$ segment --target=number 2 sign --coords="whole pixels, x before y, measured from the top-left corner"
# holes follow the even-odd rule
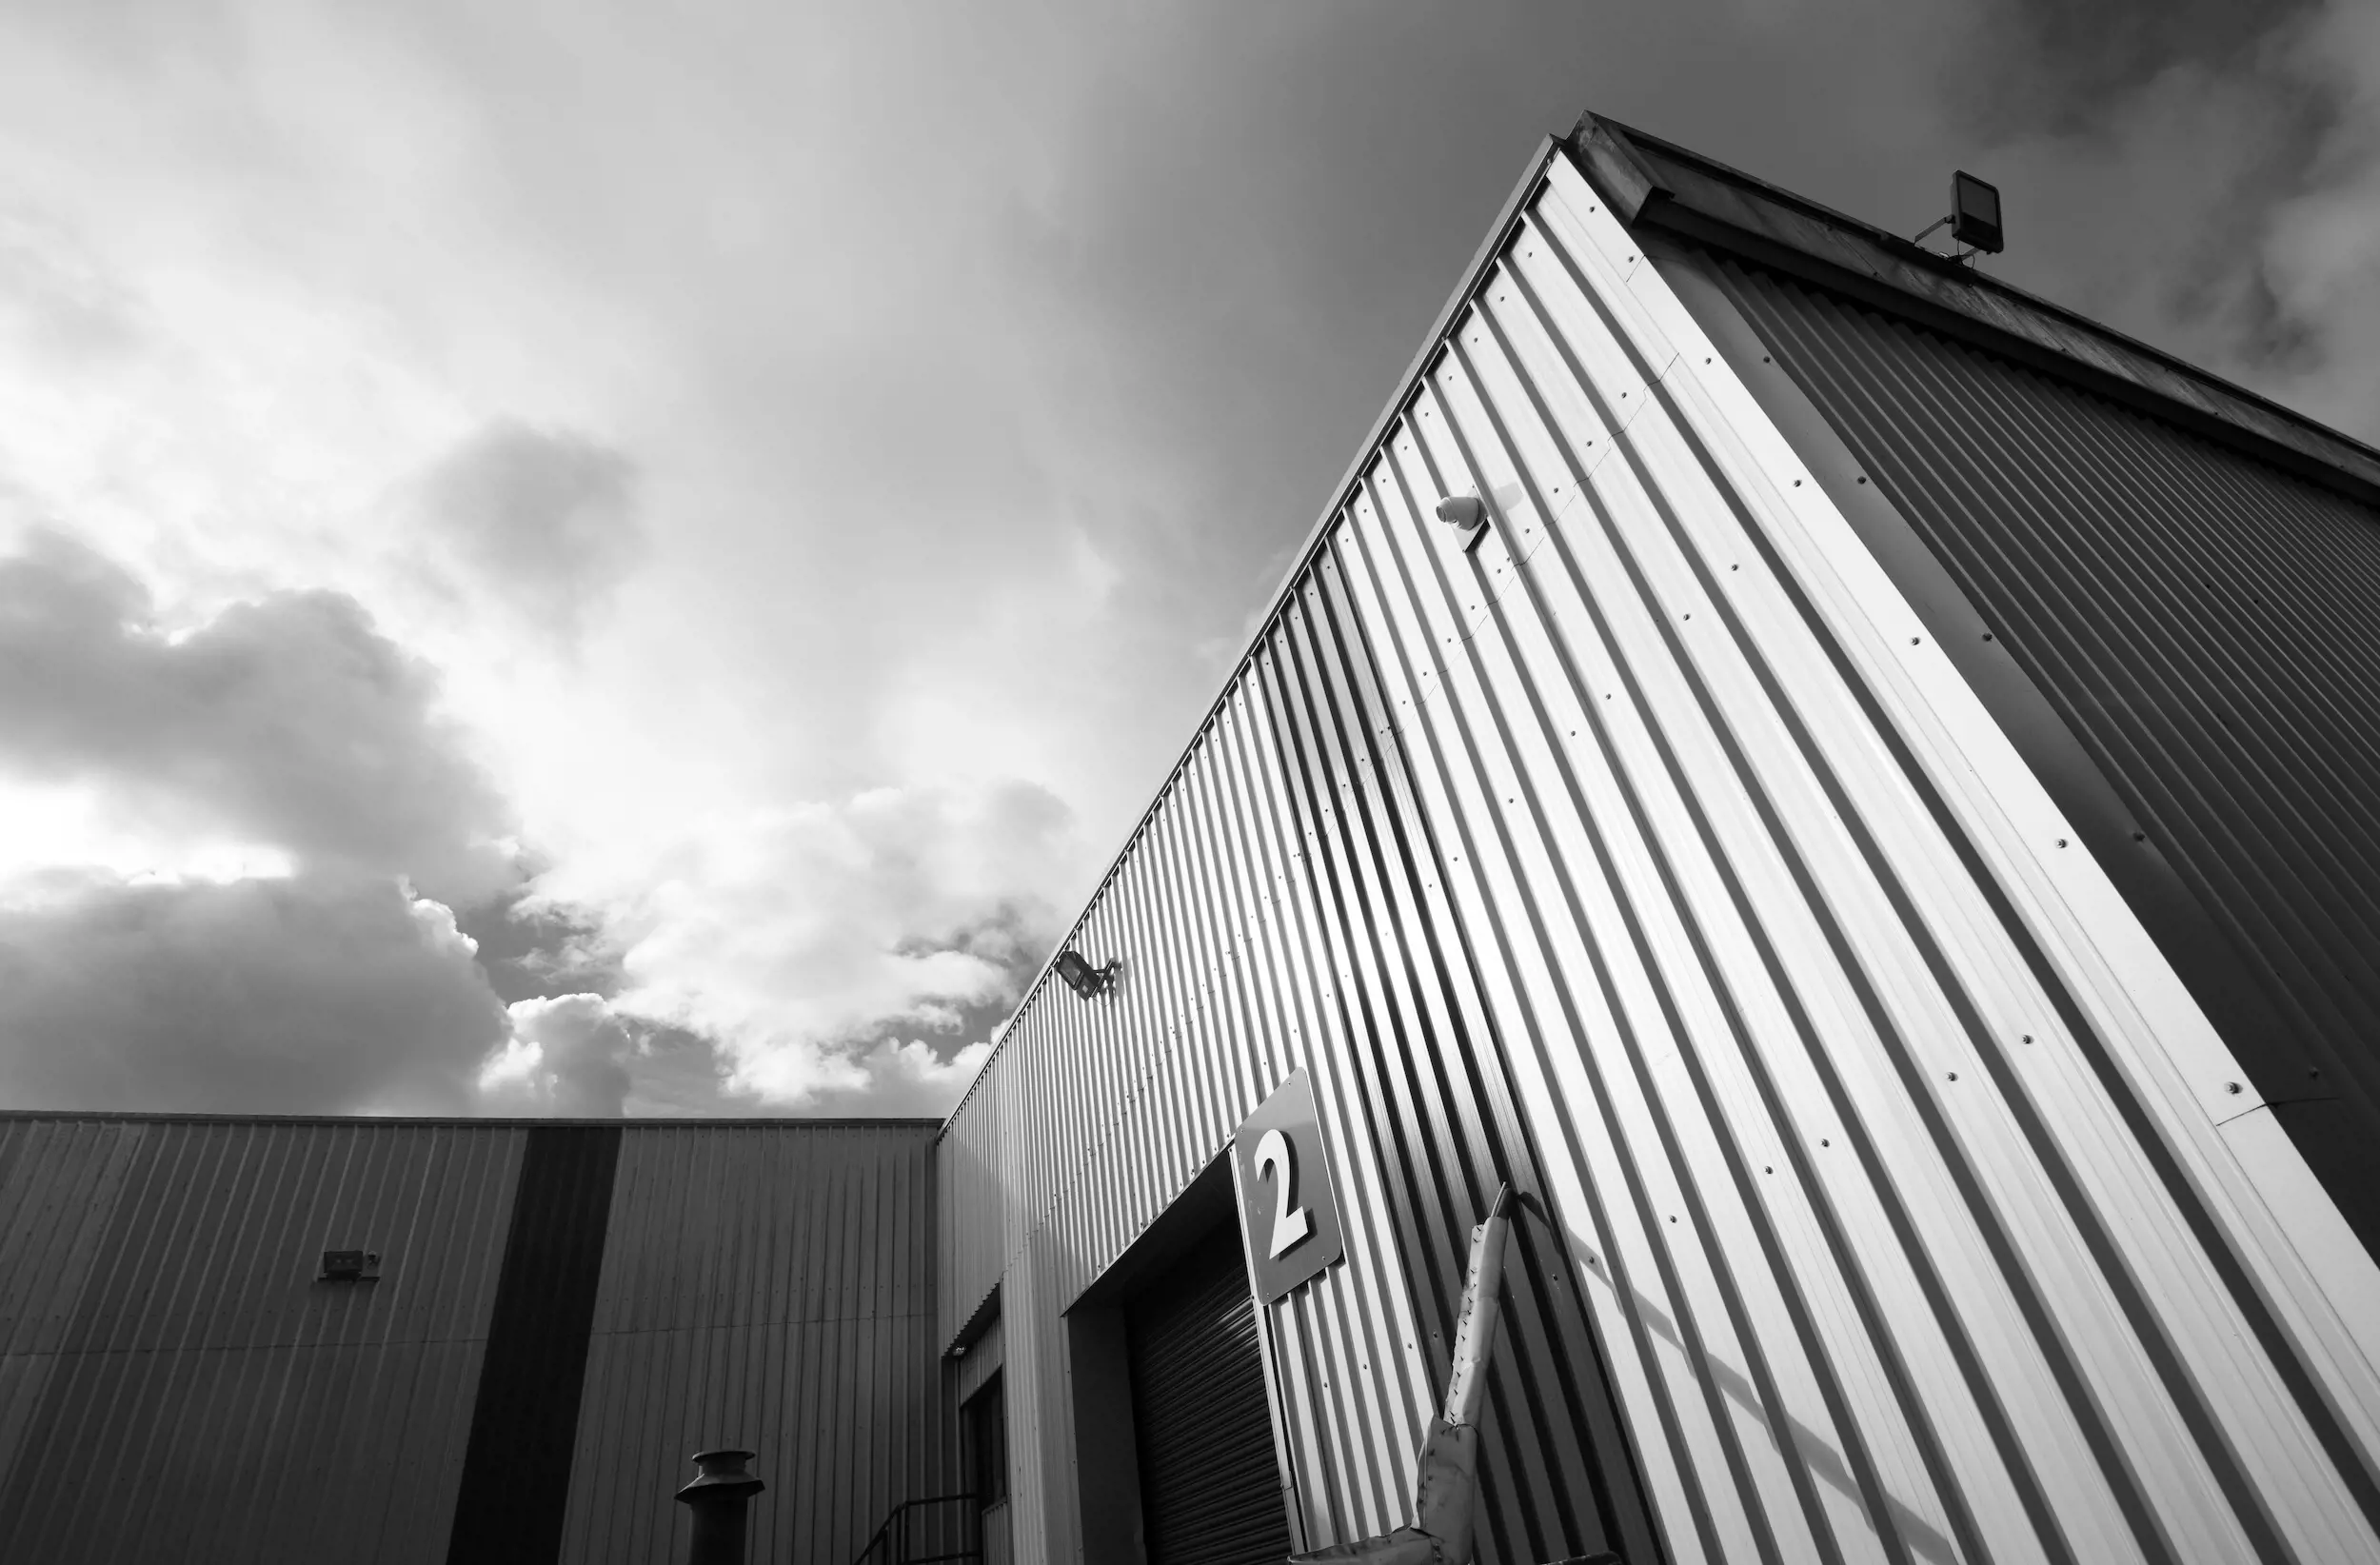
[[[1306,1281],[1340,1258],[1343,1248],[1329,1166],[1323,1148],[1312,1087],[1304,1070],[1294,1072],[1240,1127],[1235,1136],[1235,1155],[1244,1238],[1260,1302],[1268,1304]]]

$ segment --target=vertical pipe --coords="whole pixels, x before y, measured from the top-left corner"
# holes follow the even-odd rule
[[[749,1473],[745,1464],[756,1455],[749,1450],[723,1449],[694,1454],[699,1476],[675,1493],[676,1501],[689,1506],[692,1514],[692,1536],[686,1565],[744,1565],[748,1501],[765,1487],[763,1481]]]

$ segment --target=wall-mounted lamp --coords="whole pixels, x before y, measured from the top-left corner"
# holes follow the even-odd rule
[[[1462,552],[1472,554],[1488,535],[1491,513],[1484,500],[1476,495],[1451,497],[1440,501],[1436,507],[1436,514],[1440,521],[1457,529],[1462,537]]]
[[[1442,499],[1436,507],[1436,515],[1440,521],[1458,528],[1466,530],[1483,526],[1487,520],[1487,511],[1483,501],[1474,495]]]
[[[1070,948],[1060,952],[1055,964],[1058,974],[1080,997],[1088,1000],[1105,992],[1112,984],[1121,965],[1120,960],[1111,960],[1101,967],[1094,968],[1077,952]]]

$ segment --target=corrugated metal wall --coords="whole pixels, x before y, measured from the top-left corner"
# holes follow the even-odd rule
[[[53,1561],[179,1560],[431,1562],[444,1559],[522,1144],[521,1131],[382,1123],[135,1121],[47,1117],[0,1119],[0,1559]],[[380,1282],[338,1286],[313,1281],[326,1248],[371,1248],[382,1255]]]
[[[488,1545],[501,1527],[458,1539],[453,1526],[506,1255],[526,1258],[522,1287],[563,1289],[590,1199],[602,1259],[581,1393],[557,1558],[595,1561],[683,1558],[687,1523],[670,1497],[699,1448],[744,1443],[769,1487],[753,1508],[754,1558],[847,1561],[894,1503],[955,1488],[955,1369],[939,1362],[933,1317],[933,1121],[545,1125],[211,1119],[0,1117],[0,1559],[312,1561],[328,1557],[425,1565]],[[538,1413],[568,1407],[558,1378],[580,1375],[577,1348],[549,1363],[527,1342],[524,1374],[478,1454],[495,1493],[530,1458]],[[351,1285],[313,1280],[325,1248],[378,1250],[382,1280]],[[544,1200],[517,1202],[526,1143],[539,1135],[565,1151]],[[551,1333],[557,1316],[530,1298],[526,1329]],[[605,1154],[590,1159],[569,1150],[589,1138]]]
[[[761,1453],[753,1470],[770,1485],[750,1510],[752,1558],[842,1563],[851,1558],[895,1503],[957,1488],[955,1372],[941,1362],[933,1317],[933,1122],[792,1123],[770,1125],[629,1125],[624,1132],[585,1384],[563,1559],[640,1564],[684,1557],[688,1524],[669,1490],[693,1473],[685,1458],[697,1449],[741,1444]]]
[[[2117,846],[2178,880],[2196,918],[2212,921],[2253,995],[2211,993],[2214,961],[2185,961],[2183,968],[2270,1101],[2280,1102],[2309,1153],[2337,1169],[2328,1182],[2371,1246],[2380,1247],[2380,512],[2052,379],[1760,269],[1717,261],[1709,270],[1761,331],[1882,491],[1914,527],[2112,787],[2143,845]]]
[[[1259,645],[1074,936],[1086,956],[1125,960],[1120,993],[1094,1005],[1046,984],[1020,1016],[945,1137],[944,1340],[1003,1275],[1021,1559],[1071,1558],[1061,1307],[1153,1217],[1293,1064],[1313,1069],[1348,1217],[1350,1262],[1272,1312],[1298,1479],[1309,1519],[1339,1536],[1396,1520],[1437,1358],[1419,1345],[1481,1166],[1510,1156],[1552,1213],[1522,1272],[1524,1297],[1582,1288],[1602,1345],[1547,1354],[1496,1409],[1487,1558],[1549,1557],[1529,1518],[1557,1504],[1625,1517],[1617,1438],[1597,1438],[1583,1483],[1551,1387],[1610,1378],[1670,1556],[1679,1560],[2370,1559],[2380,1391],[2354,1320],[2282,1237],[2243,1153],[2218,1130],[2231,1059],[1980,703],[1655,267],[1559,158],[1501,244]],[[1474,554],[1429,514],[1441,495],[1492,495],[1498,521]]]

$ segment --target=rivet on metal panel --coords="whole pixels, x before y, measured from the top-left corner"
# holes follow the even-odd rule
[[[2056,844],[2058,848],[2063,849],[2068,845],[2068,841],[2064,839],[2059,839]]]
[[[1920,644],[1920,638],[1916,637],[1911,637],[1911,644],[1914,646]]]
[[[1990,632],[1986,632],[1983,636],[1983,641],[1990,642],[1994,640],[1993,634]]]
[[[2145,842],[2145,833],[2135,831],[2132,835],[2132,840],[2136,842]]]
[[[2233,1095],[2239,1094],[2244,1090],[2241,1082],[2230,1080],[2227,1084],[2227,1092]]]
[[[2023,1043],[2030,1045],[2035,1040],[2032,1035],[2024,1035],[2022,1039]]]
[[[1831,1146],[1831,1139],[1822,1139],[1821,1143],[1822,1147],[1827,1146]]]
[[[1958,1076],[1956,1072],[1950,1072],[1948,1075],[1948,1080],[1954,1081],[1958,1080]]]
[[[1864,485],[1868,482],[1864,476],[1858,476],[1855,481],[1859,485]]]

